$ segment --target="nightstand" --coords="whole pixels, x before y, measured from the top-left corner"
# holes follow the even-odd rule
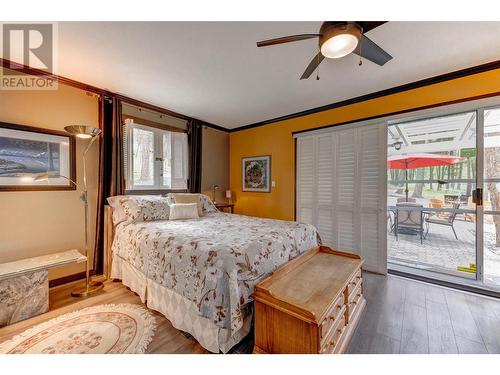
[[[230,203],[216,203],[215,205],[218,210],[224,212],[226,212],[226,210],[229,210],[230,213],[234,213],[234,204]]]

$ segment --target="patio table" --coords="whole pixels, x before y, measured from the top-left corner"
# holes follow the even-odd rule
[[[419,206],[404,206],[388,205],[387,210],[393,213],[395,217],[394,223],[391,227],[391,232],[394,232],[395,238],[398,235],[397,220],[399,210],[410,211],[417,211],[422,213],[422,219],[425,220],[425,217],[430,215],[434,213],[443,212],[453,213],[455,212],[458,214],[463,213],[476,214],[476,210],[466,208],[462,209],[448,208],[439,208]],[[409,234],[408,232],[404,234]]]

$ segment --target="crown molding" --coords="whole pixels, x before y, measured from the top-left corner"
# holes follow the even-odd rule
[[[496,60],[491,62],[463,69],[428,78],[375,92],[345,100],[322,106],[270,119],[231,129],[230,132],[236,132],[271,124],[277,122],[288,120],[317,113],[374,99],[435,84],[476,74],[500,68],[500,60]],[[376,117],[382,117],[390,114],[386,113]]]

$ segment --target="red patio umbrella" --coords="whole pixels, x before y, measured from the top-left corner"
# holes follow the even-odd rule
[[[460,157],[440,154],[420,153],[416,153],[412,154],[407,154],[393,155],[388,157],[388,168],[393,169],[405,169],[405,173],[406,187],[405,191],[406,195],[406,201],[408,201],[408,169],[414,169],[426,167],[451,165],[461,161],[465,158]]]

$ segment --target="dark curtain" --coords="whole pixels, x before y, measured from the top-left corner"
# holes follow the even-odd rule
[[[100,145],[99,164],[97,222],[95,244],[94,269],[96,274],[101,274],[103,270],[104,251],[103,247],[104,231],[104,207],[107,202],[106,198],[112,196],[124,194],[125,189],[124,182],[125,184],[123,165],[123,137],[121,105],[121,101],[115,97],[109,97],[101,96],[99,104],[99,120],[102,133]]]
[[[190,167],[189,174],[189,184],[188,188],[191,193],[201,193],[201,181],[202,147],[202,137],[203,125],[198,121],[194,120],[190,120],[188,124],[189,155],[189,162]]]

